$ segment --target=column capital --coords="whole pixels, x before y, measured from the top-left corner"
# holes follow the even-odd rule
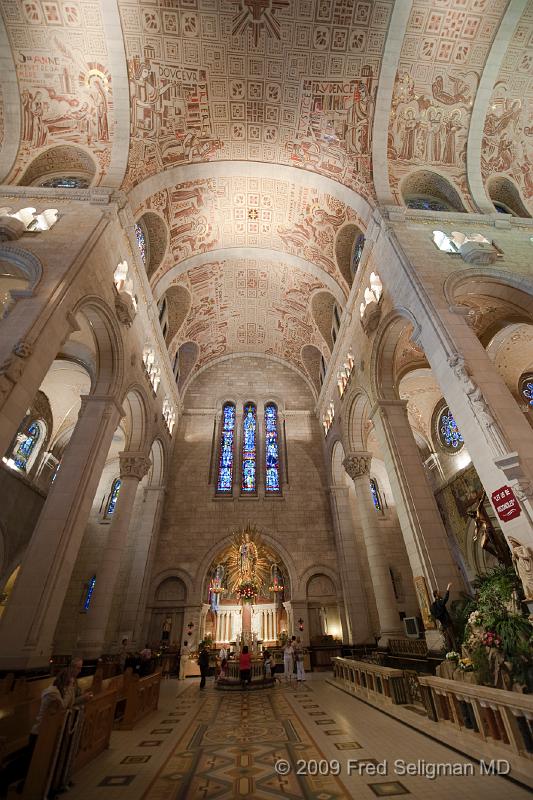
[[[367,475],[368,476],[370,472],[370,467],[372,459],[372,454],[367,451],[360,451],[358,452],[352,452],[347,455],[343,461],[343,465],[348,475],[354,480],[357,478]]]
[[[149,470],[151,465],[151,461],[144,453],[138,452],[127,451],[119,453],[120,467],[120,478],[133,477],[139,481],[142,480]]]

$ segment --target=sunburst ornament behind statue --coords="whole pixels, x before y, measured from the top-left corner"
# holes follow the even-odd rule
[[[233,541],[229,551],[228,561],[229,577],[228,583],[230,592],[240,599],[244,603],[253,603],[255,598],[262,593],[265,594],[269,572],[269,561],[268,556],[261,543],[259,532],[255,526],[248,525],[244,530],[235,533]]]

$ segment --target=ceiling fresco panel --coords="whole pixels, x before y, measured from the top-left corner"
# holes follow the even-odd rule
[[[530,0],[515,30],[500,69],[497,81],[493,90],[485,122],[482,142],[481,169],[484,182],[494,175],[505,175],[515,182],[530,212],[533,213],[533,0]]]
[[[472,107],[482,72],[493,41],[508,4],[508,0],[415,0],[405,35],[393,95],[388,140],[389,176],[393,197],[401,203],[400,182],[406,175],[421,167],[432,169],[452,181],[462,197],[467,208],[472,208],[468,190],[466,168],[466,147]]]
[[[198,370],[217,357],[238,352],[260,353],[275,356],[289,362],[305,375],[305,369],[301,361],[301,348],[307,344],[313,344],[328,356],[328,352],[312,317],[310,301],[313,292],[325,289],[322,283],[301,271],[278,262],[255,261],[251,259],[236,259],[224,261],[212,261],[194,269],[176,279],[175,284],[187,288],[191,295],[192,302],[189,314],[170,348],[171,358],[182,343],[195,341],[201,349],[194,370]]]
[[[0,8],[14,57],[19,86],[22,118],[20,146],[15,166],[10,177],[10,182],[18,182],[31,159],[53,145],[68,144],[85,148],[93,157],[97,166],[96,184],[103,179],[111,160],[111,149],[115,127],[113,89],[100,0],[57,0],[51,3],[38,0],[0,0]]]
[[[180,164],[214,160],[240,160],[265,161],[301,167],[337,180],[371,198],[370,134],[379,72],[393,2],[389,0],[356,3],[350,0],[248,0],[197,2],[160,0],[151,4],[120,1],[130,83],[131,113],[131,147],[125,188],[129,189],[152,174]]]

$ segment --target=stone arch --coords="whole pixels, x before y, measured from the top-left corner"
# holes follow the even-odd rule
[[[337,232],[335,240],[335,255],[338,268],[349,287],[351,287],[359,262],[354,266],[354,259],[359,252],[358,246],[364,238],[363,231],[354,223],[350,222],[342,226]]]
[[[330,351],[333,351],[334,344],[331,331],[333,318],[333,310],[336,303],[335,297],[328,290],[319,290],[313,293],[311,300],[311,310],[313,318],[322,336]]]
[[[36,256],[19,247],[5,246],[0,243],[0,293],[9,293],[10,298],[4,306],[4,314],[19,300],[33,295],[42,277],[43,271],[41,263]],[[3,316],[0,309],[0,318]]]
[[[223,551],[233,543],[233,535],[229,535],[220,540],[216,543],[206,552],[197,569],[194,581],[194,586],[199,587],[200,593],[196,592],[189,600],[190,603],[197,602],[202,602],[202,598],[207,597],[207,583],[209,579],[209,569],[218,554]],[[295,600],[296,589],[299,585],[298,578],[293,558],[284,546],[270,535],[260,530],[261,541],[274,553],[280,556],[284,567],[288,574],[291,593],[291,600]]]
[[[95,394],[112,395],[118,391],[123,379],[124,359],[123,344],[116,317],[106,303],[96,296],[87,296],[82,299],[73,310],[74,316],[80,315],[88,321],[91,327],[96,349],[96,368],[91,393]]]
[[[173,580],[177,579],[181,581],[185,588],[187,602],[192,604],[192,598],[194,595],[193,583],[190,574],[183,569],[178,567],[174,567],[163,571],[154,576],[151,582],[148,600],[148,606],[152,605],[157,602],[156,596],[158,588],[168,579]]]
[[[77,188],[85,188],[91,185],[96,174],[96,164],[89,151],[78,146],[68,145],[59,145],[52,147],[41,153],[34,159],[30,163],[24,172],[19,182],[20,186],[28,186],[32,185],[41,186],[45,180],[60,177],[72,177],[81,180],[85,185]]]
[[[501,330],[511,324],[525,323],[529,325],[533,323],[533,287],[529,278],[501,271],[480,269],[453,273],[446,281],[444,287],[445,297],[450,300],[450,305],[459,309],[464,308],[470,319],[474,331],[484,346]],[[491,301],[500,306],[501,311],[489,325],[478,327],[483,316],[475,307],[483,302]]]
[[[159,438],[155,438],[152,443],[150,450],[150,454],[151,466],[147,478],[148,485],[155,487],[163,485],[166,475],[166,453],[165,448],[162,442]]]
[[[343,465],[346,453],[341,439],[338,438],[333,441],[331,448],[330,464],[331,478],[331,485],[337,487],[346,487],[346,472]]]
[[[190,341],[182,343],[177,351],[178,363],[179,367],[178,390],[181,394],[185,389],[185,387],[198,359],[200,351],[199,345],[195,342]]]
[[[519,190],[515,183],[507,176],[497,175],[490,178],[487,183],[486,189],[491,201],[498,211],[496,204],[498,204],[506,211],[514,216],[522,218],[532,218],[522,198]]]
[[[126,434],[125,450],[138,451],[143,451],[147,444],[149,408],[149,403],[144,388],[135,385],[128,388],[126,392],[121,404],[125,412],[124,426]]]
[[[342,441],[348,452],[366,450],[368,434],[368,426],[367,424],[370,407],[370,402],[368,396],[360,387],[356,387],[346,399],[344,404],[345,412],[342,418]]]
[[[165,338],[167,345],[171,344],[173,339],[179,332],[190,311],[192,300],[190,293],[187,288],[181,285],[176,285],[170,287],[164,294],[167,303],[168,323],[168,330]]]
[[[162,580],[157,587],[155,593],[155,601],[170,601],[174,603],[185,603],[187,599],[187,589],[185,584],[181,578],[176,576],[170,576]]]
[[[407,325],[411,324],[414,332],[412,337],[416,342],[421,328],[411,313],[407,309],[399,308],[389,312],[381,322],[375,336],[370,362],[370,380],[372,396],[376,399],[398,399],[398,377],[395,371],[395,354],[399,339]]]
[[[300,597],[307,598],[307,588],[311,579],[318,575],[323,575],[329,579],[335,588],[335,595],[338,601],[342,598],[342,591],[338,574],[334,569],[322,564],[313,564],[304,571],[300,577],[299,588]]]
[[[320,381],[320,374],[322,354],[320,350],[315,345],[305,345],[301,351],[301,359],[318,394],[321,388]]]
[[[168,248],[169,238],[167,224],[163,218],[158,214],[152,211],[146,211],[136,222],[141,228],[145,236],[146,250],[145,268],[148,278],[150,279],[162,262]]]
[[[443,206],[441,210],[448,211],[467,212],[464,204],[459,194],[447,178],[436,172],[424,169],[410,173],[400,182],[400,193],[403,204],[410,208],[409,202],[413,203],[416,198],[436,202]]]

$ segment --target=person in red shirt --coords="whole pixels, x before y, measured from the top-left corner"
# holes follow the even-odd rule
[[[248,650],[248,646],[244,646],[242,650],[241,654],[239,658],[239,662],[241,685],[245,688],[250,681],[251,663],[251,657]]]

